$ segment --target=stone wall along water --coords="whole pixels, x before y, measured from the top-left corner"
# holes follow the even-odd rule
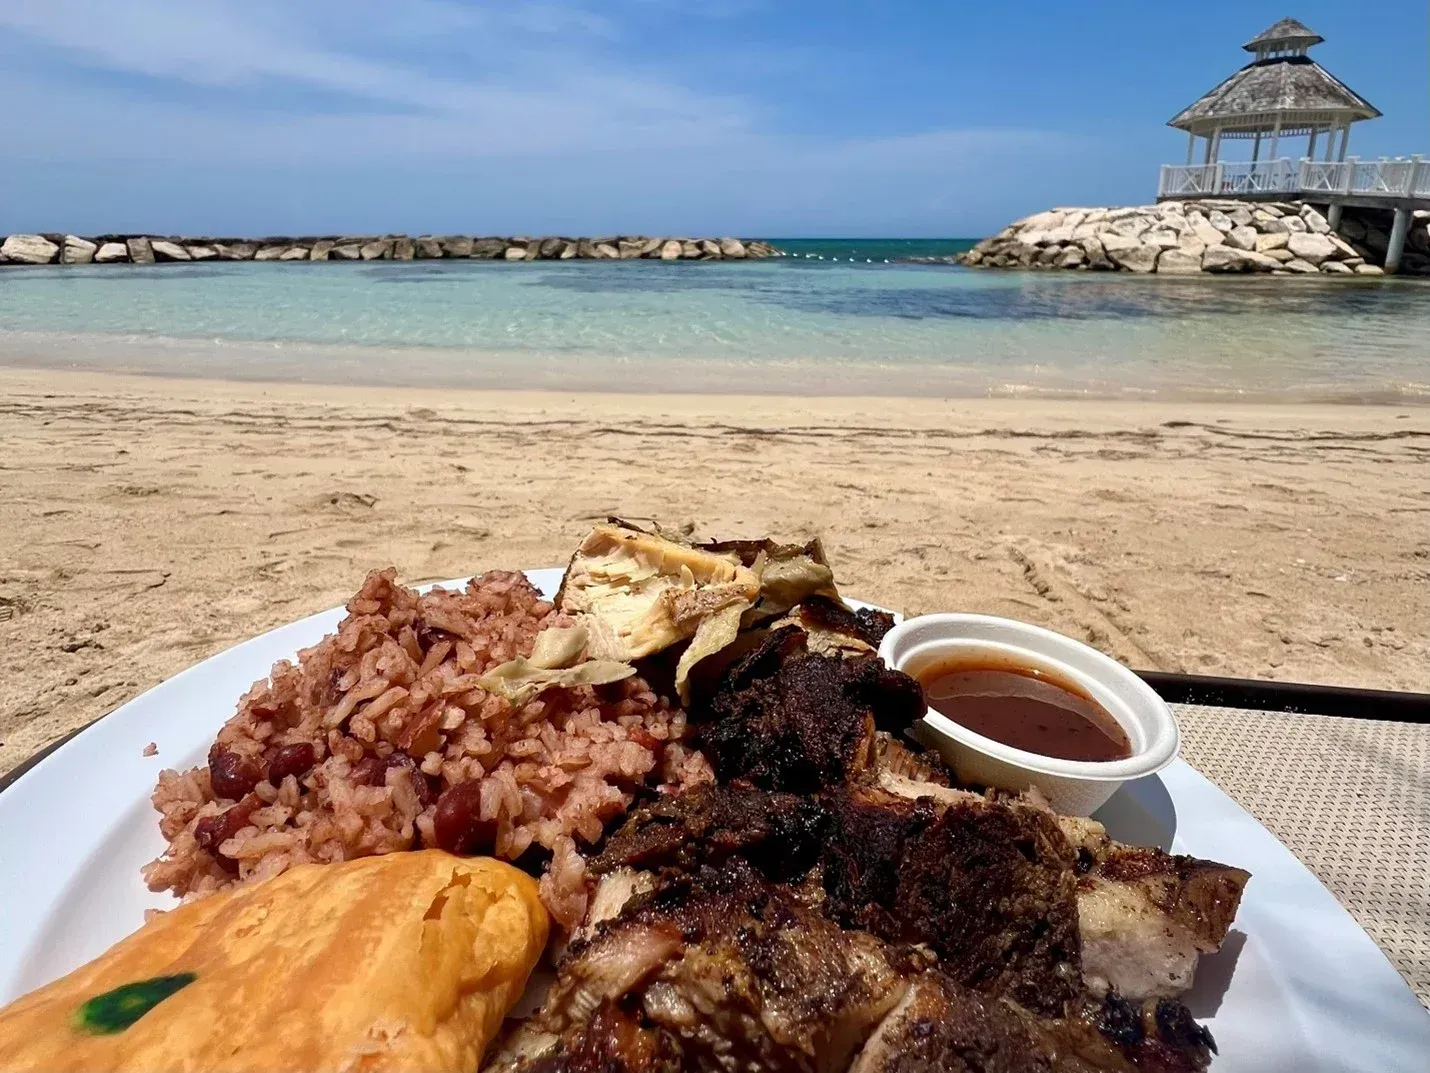
[[[959,262],[970,267],[993,268],[1116,270],[1138,273],[1189,274],[1205,272],[1357,276],[1381,276],[1389,234],[1374,223],[1372,215],[1345,208],[1339,231],[1333,231],[1318,207],[1300,202],[1251,203],[1210,199],[1118,208],[1068,208],[1039,213],[1018,221],[959,256]],[[1430,274],[1430,212],[1416,212],[1400,271],[1410,274]]]
[[[160,237],[149,235],[102,235],[88,238],[70,234],[11,234],[0,240],[0,264],[25,265],[66,264],[145,264],[208,261],[296,261],[462,259],[519,261],[589,259],[630,260],[757,260],[785,255],[766,241],[727,237],[698,239],[638,236],[614,236],[591,238],[504,236],[421,235],[414,239],[405,235],[301,237],[270,237],[261,239]]]

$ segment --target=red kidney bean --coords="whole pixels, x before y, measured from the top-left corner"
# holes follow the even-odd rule
[[[387,771],[394,768],[407,769],[410,774],[412,787],[421,807],[425,809],[432,803],[435,795],[431,779],[422,772],[413,758],[401,751],[395,751],[386,757],[368,757],[353,766],[351,773],[352,780],[360,785],[385,786]]]
[[[268,781],[276,788],[286,776],[291,775],[300,778],[313,768],[316,762],[316,751],[313,745],[308,743],[297,743],[281,747],[274,754],[268,765]]]
[[[480,819],[480,781],[472,780],[449,787],[438,799],[433,821],[436,844],[442,849],[455,854],[471,855],[491,852],[495,847],[497,832],[496,821]]]
[[[236,801],[250,793],[262,777],[262,771],[256,764],[216,743],[209,753],[209,767],[212,788],[216,796]]]
[[[195,826],[194,835],[197,844],[212,855],[215,861],[227,871],[237,874],[239,862],[222,854],[219,849],[220,845],[238,833],[249,821],[251,814],[263,804],[259,798],[250,795],[221,814],[200,820]]]

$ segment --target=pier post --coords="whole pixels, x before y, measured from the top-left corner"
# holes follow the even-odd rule
[[[1328,205],[1327,222],[1332,231],[1338,231],[1340,226],[1343,205],[1339,202],[1332,202]]]
[[[1408,206],[1395,209],[1394,218],[1385,260],[1384,271],[1388,274],[1394,274],[1398,269],[1408,233],[1411,216],[1411,210]]]

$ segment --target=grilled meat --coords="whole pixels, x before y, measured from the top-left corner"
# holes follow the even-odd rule
[[[760,645],[731,668],[696,713],[703,722],[696,739],[723,783],[740,779],[765,789],[809,794],[854,780],[871,765],[875,730],[901,733],[926,711],[919,683],[871,657],[849,659],[807,653],[805,631],[792,626],[772,631]]]
[[[802,879],[814,865],[824,844],[827,813],[814,799],[791,794],[769,793],[749,787],[705,785],[673,798],[665,798],[632,812],[622,827],[610,836],[601,852],[588,863],[588,868],[599,875],[617,869],[650,869],[676,867],[688,871],[702,865],[717,865],[735,855],[752,862],[767,878],[777,881]]]
[[[668,1033],[642,1025],[639,1011],[631,1011],[611,1001],[599,1006],[590,1020],[574,1027],[540,1056],[516,1067],[532,1073],[681,1073],[683,1068],[680,1046]]]
[[[1050,1073],[1055,1068],[1037,1035],[1029,1027],[1030,1018],[1003,1002],[962,988],[938,973],[931,972],[915,978],[898,1006],[884,1019],[850,1067],[849,1073]]]
[[[926,944],[938,954],[944,971],[961,984],[997,995],[1006,994],[1028,1009],[1049,1016],[1061,1016],[1080,990],[1080,955],[1071,850],[1049,813],[974,798],[945,806],[928,799],[913,802],[867,786],[836,797],[823,871],[829,913],[846,926],[864,928],[888,940]]]
[[[678,1047],[680,1069],[735,1071],[791,1070],[831,1072],[845,1069],[852,1055],[905,992],[905,975],[921,964],[918,955],[905,955],[867,934],[842,931],[786,886],[768,883],[749,864],[736,858],[720,868],[673,876],[651,893],[634,896],[617,919],[599,926],[593,940],[573,943],[559,970],[558,981],[539,1014],[517,1031],[491,1068],[514,1071],[600,1068],[578,1063],[579,1056],[634,1055],[643,1062],[665,1061],[671,1046]],[[639,1025],[602,1014],[613,1009],[639,1011]],[[610,1070],[660,1069],[620,1059]],[[617,1040],[592,1039],[617,1032]]]
[[[1058,822],[1077,850],[1079,922],[1083,941],[1084,973],[1089,988],[1100,994],[1112,989],[1131,999],[1174,996],[1191,988],[1199,955],[1219,950],[1233,921],[1249,872],[1236,868],[1148,847],[1128,846],[1111,840],[1097,821],[1059,816]]]

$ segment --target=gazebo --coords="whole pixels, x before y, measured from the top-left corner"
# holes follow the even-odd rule
[[[1309,49],[1325,39],[1295,19],[1285,17],[1242,46],[1254,59],[1170,120],[1168,125],[1189,133],[1187,164],[1193,164],[1197,138],[1205,138],[1204,165],[1218,162],[1222,139],[1252,139],[1252,162],[1259,160],[1263,141],[1269,139],[1268,160],[1277,160],[1281,139],[1307,137],[1306,158],[1315,161],[1320,147],[1326,161],[1346,159],[1350,126],[1355,122],[1381,116],[1378,110],[1307,55]],[[1324,134],[1323,148],[1317,145]]]

